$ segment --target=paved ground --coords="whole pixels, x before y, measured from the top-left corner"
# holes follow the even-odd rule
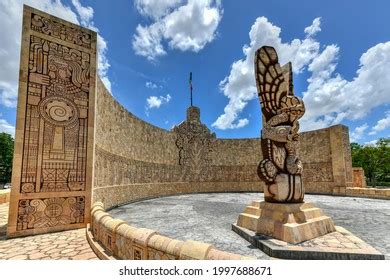
[[[109,211],[113,216],[127,221],[136,226],[154,229],[167,236],[178,239],[185,240],[193,239],[206,242],[214,245],[219,249],[264,259],[269,258],[263,252],[253,247],[231,230],[231,224],[252,200],[263,199],[263,193],[235,193],[217,194],[197,194],[166,197],[148,200],[122,206]],[[342,226],[386,255],[386,259],[390,259],[390,200],[384,200],[348,197],[323,196],[319,195],[306,195],[305,201],[314,203],[324,210],[325,214],[332,217],[336,225]]]
[[[86,239],[85,233],[85,229],[81,229],[55,233],[32,236],[22,238],[6,239],[6,225],[8,217],[8,204],[0,204],[0,259],[9,259],[13,260],[28,259],[32,260],[41,259],[66,259],[81,260],[98,259],[90,247]]]

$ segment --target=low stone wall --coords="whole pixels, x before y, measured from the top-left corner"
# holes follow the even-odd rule
[[[10,200],[10,189],[6,189],[4,190],[0,190],[0,204],[9,202]]]
[[[390,188],[385,189],[371,188],[365,188],[360,187],[356,188],[346,188],[345,195],[348,196],[364,197],[369,198],[388,199],[390,199]]]
[[[182,241],[173,239],[159,234],[155,230],[134,227],[121,220],[112,218],[109,214],[105,212],[103,203],[98,202],[93,205],[91,212],[91,223],[90,227],[87,231],[87,238],[92,248],[99,257],[103,259],[110,259],[114,258],[118,259],[141,260],[235,260],[250,259],[250,258],[218,250],[211,245],[202,242],[194,241]]]

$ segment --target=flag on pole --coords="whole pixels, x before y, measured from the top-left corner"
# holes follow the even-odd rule
[[[192,82],[192,72],[190,72],[189,82],[190,90],[190,95],[191,107],[192,105],[192,89],[193,91]]]
[[[190,72],[189,82],[190,88],[191,93],[192,91],[192,72]]]

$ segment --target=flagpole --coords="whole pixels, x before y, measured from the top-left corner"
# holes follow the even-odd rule
[[[189,81],[190,87],[190,103],[191,107],[193,106],[192,91],[193,90],[192,85],[192,72],[190,72],[190,77]]]

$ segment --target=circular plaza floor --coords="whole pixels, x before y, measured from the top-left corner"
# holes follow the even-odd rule
[[[263,199],[263,193],[211,193],[209,194],[191,194],[158,198],[132,203],[115,208],[109,212],[113,217],[122,219],[135,226],[156,230],[163,235],[182,240],[196,240],[212,244],[218,249],[262,259],[270,258],[260,250],[255,248],[249,243],[231,230],[231,224],[236,221],[239,214],[254,200]],[[313,203],[324,211],[325,215],[332,217],[336,225],[344,227],[355,235],[383,253],[386,259],[390,259],[390,200],[385,200],[351,197],[343,197],[319,195],[305,195],[305,201]]]

